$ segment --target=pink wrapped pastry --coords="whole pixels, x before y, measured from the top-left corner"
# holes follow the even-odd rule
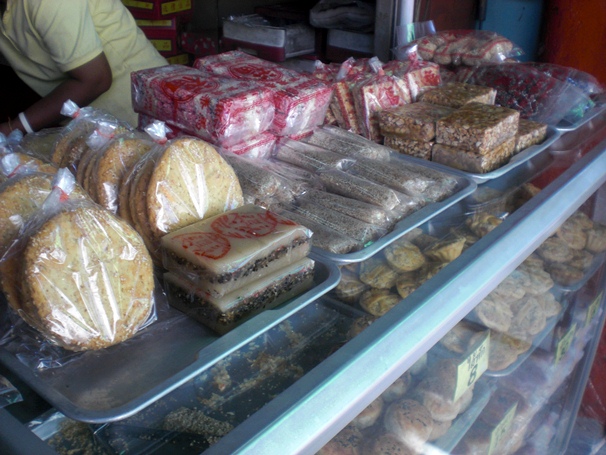
[[[218,145],[232,145],[268,130],[272,124],[275,111],[272,92],[260,85],[249,81],[240,81],[211,76],[192,68],[180,65],[167,66],[142,70],[131,73],[133,109],[138,113],[150,116],[176,126],[184,132],[191,134]]]
[[[306,75],[279,65],[239,51],[232,51],[197,59],[194,63],[195,68],[207,74],[243,81],[253,81],[272,91],[275,107],[275,115],[271,130],[275,134],[279,136],[291,136],[298,135],[311,131],[315,127],[323,124],[332,95],[332,87],[310,75]]]

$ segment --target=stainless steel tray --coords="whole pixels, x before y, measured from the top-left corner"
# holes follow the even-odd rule
[[[431,203],[412,213],[396,223],[395,227],[390,232],[371,244],[358,251],[344,254],[338,254],[329,252],[316,247],[311,247],[314,254],[327,260],[342,264],[360,262],[369,258],[413,229],[419,226],[460,201],[474,192],[477,187],[476,183],[461,172],[445,166],[416,158],[399,155],[398,159],[408,161],[413,165],[426,167],[445,174],[456,180],[455,191],[443,201]]]
[[[509,172],[513,169],[528,161],[545,150],[551,145],[560,137],[562,133],[552,126],[548,126],[547,135],[544,141],[540,144],[528,147],[512,157],[508,163],[493,171],[484,174],[476,173],[464,172],[469,178],[473,179],[476,183],[481,184],[499,177]]]
[[[18,351],[21,347],[18,339],[0,347],[0,361],[50,404],[67,416],[81,422],[100,423],[122,419],[136,413],[212,366],[222,359],[300,310],[337,285],[340,279],[340,271],[336,265],[311,255],[316,261],[314,287],[307,292],[273,309],[264,311],[221,337],[174,309],[168,308],[159,315],[159,319],[131,340],[103,350],[78,353],[68,362],[62,366],[40,370],[20,361]],[[5,308],[6,303],[2,295],[0,307]]]
[[[573,123],[568,122],[563,120],[554,127],[561,132],[566,132],[573,131],[579,128],[587,123],[605,111],[606,111],[606,103],[602,100],[597,102],[595,106],[591,109],[580,119]]]
[[[119,422],[111,422],[98,426],[95,430],[96,439],[111,453],[146,454],[161,447],[161,453],[201,453],[208,435],[163,431],[163,423],[168,414],[180,409],[201,411],[205,416],[236,426],[266,404],[272,397],[281,393],[289,387],[302,375],[317,365],[348,340],[348,330],[362,314],[349,307],[331,302],[325,302],[323,298],[304,308],[264,334],[262,338],[255,340],[154,403],[136,415]]]

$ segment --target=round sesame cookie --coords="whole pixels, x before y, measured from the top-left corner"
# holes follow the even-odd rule
[[[104,207],[114,213],[117,213],[118,207],[118,193],[123,179],[130,168],[134,166],[139,159],[146,153],[150,151],[154,144],[151,140],[136,136],[130,137],[119,137],[109,143],[104,149],[97,162],[92,176],[94,191],[98,198],[98,202]]]
[[[23,267],[22,286],[23,298],[28,301],[35,313],[32,317],[38,321],[43,333],[51,334],[51,338],[62,347],[72,350],[100,349],[119,343],[133,336],[148,319],[153,309],[153,297],[154,283],[152,261],[139,235],[126,223],[106,210],[94,204],[83,204],[76,207],[68,208],[51,217],[30,237],[22,255]]]
[[[157,160],[147,191],[147,206],[151,231],[158,237],[199,220],[219,214],[243,205],[242,192],[238,178],[233,169],[210,144],[200,139],[184,136],[170,141]]]
[[[21,228],[40,208],[50,193],[52,188],[53,174],[35,172],[28,174],[19,175],[12,178],[0,185],[0,257],[19,234]],[[75,186],[72,196],[79,199],[88,199],[88,196],[81,187]]]

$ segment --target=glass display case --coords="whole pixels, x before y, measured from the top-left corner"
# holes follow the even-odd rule
[[[43,450],[62,453],[71,448],[90,447],[98,453],[159,453],[252,454],[331,453],[330,446],[359,445],[347,453],[379,453],[389,447],[428,453],[513,453],[524,447],[548,453],[565,453],[606,315],[604,309],[606,230],[606,114],[602,111],[575,128],[566,130],[550,146],[507,173],[481,183],[474,193],[439,213],[365,261],[341,265],[341,281],[331,292],[282,319],[277,324],[132,416],[110,422],[78,422],[50,407],[3,365],[0,370],[22,393],[24,400],[0,409],[0,445],[13,453],[30,453],[44,439]],[[406,251],[406,260],[396,277],[370,272],[382,261],[402,261],[398,247]],[[420,252],[421,266],[409,266],[410,251]]]

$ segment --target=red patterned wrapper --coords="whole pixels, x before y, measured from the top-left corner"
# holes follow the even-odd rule
[[[275,111],[272,92],[266,88],[251,81],[240,81],[219,77],[214,77],[190,67],[179,65],[170,65],[156,68],[152,68],[131,73],[133,109],[140,114],[145,114],[175,126],[183,131],[218,145],[227,146],[235,144],[268,130],[272,124]]]
[[[405,80],[409,88],[412,100],[416,101],[418,96],[429,89],[440,85],[442,81],[440,71],[440,66],[436,63],[419,60],[413,61],[403,61],[393,60],[386,63],[383,68],[386,73],[399,77]]]
[[[379,121],[375,113],[379,111],[403,105],[411,102],[411,96],[407,85],[404,80],[394,76],[390,76],[381,72],[361,81],[354,86],[352,90],[358,121],[361,128],[362,134],[366,138],[377,142],[381,140],[380,126]]]
[[[236,155],[245,156],[251,158],[258,158],[262,159],[269,158],[276,143],[277,137],[271,133],[267,132],[264,132],[255,137],[249,139],[243,142],[228,147],[224,147],[225,150]]]
[[[332,87],[312,76],[285,68],[279,65],[239,51],[232,51],[197,59],[194,63],[195,68],[209,74],[244,81],[254,81],[273,91],[275,107],[275,116],[271,131],[278,136],[289,136],[303,133],[323,124],[332,95]]]

